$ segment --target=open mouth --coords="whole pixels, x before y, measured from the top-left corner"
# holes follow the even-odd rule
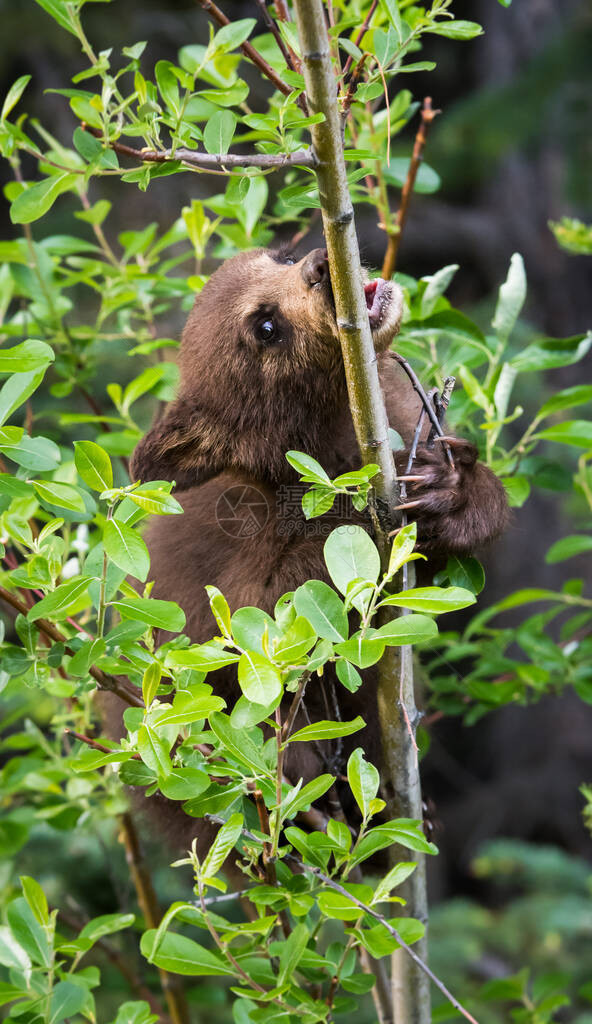
[[[391,294],[391,290],[383,279],[379,278],[369,282],[364,285],[364,291],[371,329],[374,329],[380,325],[383,319],[385,311],[390,302]]]

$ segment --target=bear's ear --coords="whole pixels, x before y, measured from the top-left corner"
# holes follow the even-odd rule
[[[190,411],[187,405],[181,398],[170,405],[163,417],[155,423],[135,449],[130,461],[130,476],[133,481],[167,480],[175,481],[177,488],[184,489],[196,485],[216,474],[218,468],[205,450],[204,443],[208,435],[204,417],[194,409]]]

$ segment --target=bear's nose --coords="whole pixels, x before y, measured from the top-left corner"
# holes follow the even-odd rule
[[[302,263],[301,272],[303,278],[306,284],[310,286],[324,282],[329,279],[329,272],[326,249],[318,248],[309,253]]]

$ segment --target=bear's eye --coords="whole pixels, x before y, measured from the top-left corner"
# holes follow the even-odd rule
[[[268,343],[276,340],[277,334],[276,324],[272,318],[266,318],[259,323],[256,329],[256,334],[259,340]]]
[[[295,257],[293,255],[289,254],[284,257],[284,260],[285,264],[290,265],[295,265],[296,261]]]

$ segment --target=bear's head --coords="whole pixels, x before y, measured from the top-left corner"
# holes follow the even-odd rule
[[[196,299],[183,333],[180,356],[180,384],[177,398],[136,449],[130,466],[133,479],[171,479],[184,489],[226,469],[234,469],[273,484],[290,477],[284,453],[290,449],[302,450],[322,460],[342,414],[348,409],[344,374],[326,252],[317,248],[299,260],[288,254],[258,249],[235,256],[217,269]],[[385,351],[399,326],[402,306],[401,291],[393,283],[374,280],[364,286],[375,351]]]

